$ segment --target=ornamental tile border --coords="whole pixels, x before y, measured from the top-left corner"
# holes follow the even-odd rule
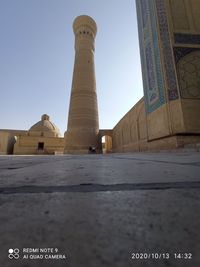
[[[159,27],[161,44],[163,52],[164,66],[165,75],[167,84],[167,88],[168,92],[169,100],[174,100],[178,98],[178,87],[176,77],[176,72],[173,59],[173,51],[172,46],[170,42],[170,37],[168,24],[166,8],[165,4],[165,0],[155,0],[157,13]]]
[[[179,33],[175,33],[174,36],[175,43],[183,44],[187,44],[200,45],[200,35],[198,34],[187,34]]]
[[[156,14],[154,3],[154,0],[136,0],[137,11],[140,48],[142,67],[143,81],[145,101],[145,106],[148,113],[153,111],[165,103],[164,82],[162,73],[161,58],[159,46],[158,31],[157,27]]]

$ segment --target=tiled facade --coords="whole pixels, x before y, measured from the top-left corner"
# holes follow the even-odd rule
[[[191,52],[181,58],[177,64],[177,73],[179,81],[179,85],[180,89],[181,97],[187,99],[195,99],[200,98],[200,51],[196,49],[196,51]]]
[[[200,45],[200,35],[198,34],[187,34],[179,33],[175,33],[174,36],[175,43],[180,44],[193,44]]]
[[[169,100],[174,100],[178,98],[178,89],[176,77],[176,72],[174,62],[172,45],[170,41],[169,25],[168,22],[167,16],[166,1],[164,0],[155,0],[159,28],[158,29],[160,36],[160,48],[163,52],[163,64],[166,82],[166,87]]]
[[[188,99],[193,99],[200,98],[200,90],[199,86],[200,80],[200,46],[199,48],[200,42],[200,34],[193,34],[175,33],[174,36],[175,47],[174,48],[174,55],[176,64],[178,81],[179,81],[180,94],[181,98]]]
[[[161,72],[161,57],[159,47],[159,38],[157,28],[157,24],[155,15],[156,13],[154,0],[140,0],[136,1],[137,7],[138,20],[139,34],[140,46],[142,67],[143,79],[145,102],[146,110],[148,113],[153,111],[163,104],[165,102],[164,87],[164,83],[163,76]]]
[[[144,97],[125,115],[113,129],[113,152],[123,152],[170,149],[177,149],[189,144],[195,147],[200,141],[200,122],[199,118],[200,110],[200,1],[196,0],[136,0],[137,13],[138,17],[138,27],[143,79]]]
[[[170,36],[168,27],[167,13],[165,4],[165,0],[136,0],[137,7],[138,21],[141,56],[142,60],[143,77],[145,101],[146,109],[148,113],[152,112],[166,102],[166,95],[170,100],[174,100],[178,98],[178,94],[177,83],[175,73],[175,69],[172,46],[170,42]]]

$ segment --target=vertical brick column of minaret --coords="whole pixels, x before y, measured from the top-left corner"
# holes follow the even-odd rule
[[[98,135],[99,131],[98,108],[97,103],[96,82],[95,77],[94,52],[94,44],[97,28],[95,21],[90,16],[83,15],[76,18],[73,24],[73,28],[75,36],[75,59],[71,95],[68,122],[68,127],[65,133],[65,144],[64,153],[76,153],[74,154],[88,153],[90,147],[96,147],[98,151],[100,147],[99,139]]]

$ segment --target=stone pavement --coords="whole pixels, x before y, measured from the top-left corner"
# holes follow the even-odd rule
[[[169,153],[143,153],[75,156],[68,155],[52,156],[0,156],[0,267],[65,267],[146,267],[183,266],[200,267],[200,153],[178,151]],[[11,249],[19,248],[19,259],[8,259],[18,255],[18,250],[7,252]],[[38,249],[53,248],[45,253]],[[45,259],[51,257],[60,257],[60,259]]]

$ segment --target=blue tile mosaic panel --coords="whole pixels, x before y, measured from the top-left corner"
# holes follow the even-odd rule
[[[175,33],[174,36],[175,43],[184,44],[195,44],[200,45],[200,35],[198,34],[187,34],[179,33]]]
[[[191,99],[200,98],[199,78],[200,72],[200,66],[199,62],[200,56],[199,57],[200,53],[199,54],[200,48],[199,46],[200,42],[200,35],[196,34],[191,34],[175,33],[174,35],[174,39],[177,45],[178,44],[183,44],[188,46],[180,47],[174,47],[174,56],[176,64],[177,74],[178,79],[179,83],[180,93],[181,98],[186,98]],[[198,45],[198,47],[191,47],[191,45]]]
[[[168,24],[166,7],[165,2],[165,0],[155,0],[159,27],[160,37],[160,43],[163,53],[164,65],[164,69],[167,86],[168,96],[169,100],[174,100],[178,98],[178,87],[176,77],[176,71],[174,63],[173,54],[173,50],[172,46],[170,42],[170,37]]]
[[[141,58],[143,78],[144,93],[145,99],[145,103],[146,111],[149,113],[155,110],[167,101],[165,101],[165,96],[164,81],[162,72],[161,59],[159,44],[159,40],[156,16],[155,4],[155,0],[136,0],[138,20],[138,25],[140,45]]]
[[[184,56],[180,58],[177,64],[177,74],[179,82],[180,94],[182,98],[189,99],[200,99],[200,50],[197,49],[184,55]],[[187,50],[183,51],[186,52],[186,51]]]
[[[179,61],[179,60],[188,54],[195,51],[200,51],[200,48],[184,47],[174,47],[174,54],[176,65]]]

